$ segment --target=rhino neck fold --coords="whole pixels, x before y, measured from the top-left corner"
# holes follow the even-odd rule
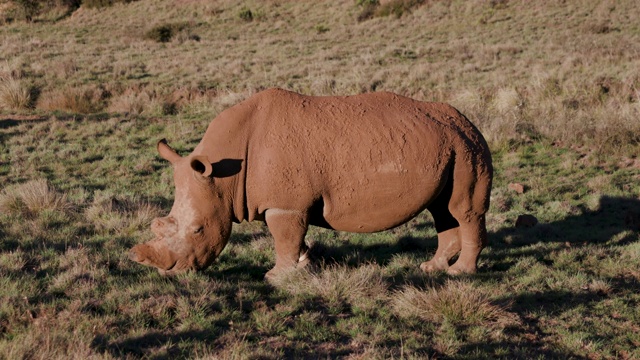
[[[247,162],[246,150],[245,150],[243,162],[240,172],[234,176],[234,180],[235,186],[233,186],[234,192],[231,198],[232,200],[232,209],[234,217],[233,222],[240,223],[247,219],[248,213],[247,203],[246,198],[246,176],[247,172],[246,170],[248,165]]]
[[[246,192],[247,156],[247,145],[241,146],[235,146],[236,144],[225,139],[221,139],[216,132],[208,130],[200,144],[193,151],[193,155],[204,155],[212,162],[215,191],[221,194],[230,213],[232,222],[240,223],[248,218],[248,213],[246,201]]]

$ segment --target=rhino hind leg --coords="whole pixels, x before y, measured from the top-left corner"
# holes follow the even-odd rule
[[[461,223],[460,229],[461,247],[460,255],[457,260],[447,271],[450,275],[455,275],[463,273],[475,273],[477,269],[477,260],[480,253],[487,243],[487,237],[484,214],[470,221]]]
[[[452,196],[453,184],[450,178],[449,180],[436,199],[427,207],[432,215],[438,235],[438,244],[436,252],[431,260],[421,264],[420,267],[424,272],[429,272],[448,269],[450,264],[451,259],[459,253],[461,249],[461,244],[459,228],[459,223],[449,210],[449,204]]]
[[[478,256],[487,243],[487,237],[485,215],[489,205],[489,193],[491,185],[491,171],[490,164],[477,161],[461,161],[456,162],[444,188],[435,200],[428,206],[428,210],[432,213],[438,235],[438,247],[432,260],[421,264],[421,269],[426,272],[444,270],[453,275],[476,272]],[[458,253],[460,254],[454,264],[449,266],[452,259]]]
[[[459,224],[460,254],[456,262],[447,269],[448,274],[454,275],[465,273],[475,273],[477,269],[477,262],[480,252],[488,243],[485,214],[488,210],[492,176],[492,170],[489,156],[468,159],[458,159],[454,167],[452,182],[452,192],[448,207],[450,212]]]
[[[276,263],[273,269],[269,270],[265,276],[268,281],[271,281],[280,274],[296,268],[300,268],[305,266],[309,263],[308,252],[309,249],[304,240],[308,227],[308,216],[303,212],[291,210],[270,209],[266,211],[265,219],[268,227],[274,239],[276,256]]]

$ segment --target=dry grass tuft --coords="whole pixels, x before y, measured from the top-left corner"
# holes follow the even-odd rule
[[[30,91],[19,79],[12,76],[0,76],[0,108],[12,110],[25,109],[31,106],[32,99]]]
[[[121,113],[137,115],[145,114],[146,115],[163,115],[168,112],[164,110],[168,107],[162,101],[146,91],[137,92],[133,90],[128,90],[119,95],[112,97],[109,105],[107,111],[114,113]]]
[[[58,192],[44,179],[34,180],[9,188],[4,189],[0,194],[0,212],[14,215],[35,216],[44,211],[53,211],[66,212],[72,209],[72,204],[67,200],[67,196]]]
[[[149,94],[143,93],[126,92],[118,96],[112,98],[110,103],[107,109],[110,113],[124,113],[138,115],[144,113],[150,101]]]
[[[513,88],[502,88],[497,91],[493,100],[493,106],[501,113],[505,113],[515,111],[524,106],[523,100],[519,93]]]
[[[379,299],[384,300],[388,294],[388,284],[384,281],[382,270],[378,264],[367,264],[354,269],[349,267],[336,265],[325,267],[316,273],[305,269],[290,272],[276,279],[276,286],[294,295],[306,295],[319,296],[333,303],[345,301],[355,305],[364,306],[371,300]]]
[[[142,200],[136,199],[125,199],[109,196],[97,196],[89,207],[85,210],[85,216],[97,229],[111,231],[125,231],[132,232],[143,228],[149,225],[152,220],[160,214],[160,209],[156,206]]]
[[[48,111],[60,111],[83,114],[88,114],[98,112],[104,108],[104,101],[108,94],[103,89],[92,87],[85,87],[81,88],[68,88],[43,94],[38,103],[37,108]]]
[[[491,302],[489,296],[483,291],[475,287],[469,281],[461,280],[450,280],[440,287],[434,287],[424,290],[419,289],[413,286],[407,286],[393,294],[391,302],[395,312],[402,317],[417,317],[423,320],[438,323],[447,323],[461,325],[480,325],[489,322],[493,323],[500,322],[511,322],[513,317],[504,307]]]

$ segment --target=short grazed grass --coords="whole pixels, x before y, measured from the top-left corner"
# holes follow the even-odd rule
[[[20,88],[29,90],[30,106],[0,106],[0,358],[205,358],[218,359],[343,358],[376,359],[399,358],[541,358],[640,359],[640,160],[638,156],[638,46],[637,7],[632,1],[606,2],[431,1],[397,17],[377,17],[358,22],[359,8],[355,1],[321,2],[230,2],[142,0],[101,9],[83,7],[59,21],[44,13],[32,23],[10,22],[0,26],[0,78],[19,79]],[[237,224],[228,247],[208,270],[166,278],[127,259],[128,248],[151,238],[150,220],[169,211],[174,193],[170,166],[155,154],[155,143],[165,136],[182,155],[194,148],[215,114],[262,88],[275,85],[312,94],[345,94],[386,89],[423,99],[450,101],[471,118],[490,141],[496,172],[488,223],[490,245],[481,255],[478,275],[456,277],[422,273],[417,266],[435,253],[436,234],[428,213],[390,231],[373,234],[352,234],[312,228],[307,236],[314,265],[286,275],[273,287],[262,280],[274,261],[273,241],[263,223]],[[167,24],[189,24],[188,30],[161,44],[144,37],[149,30]],[[516,218],[523,214],[533,214],[540,223],[530,228],[515,228]],[[524,185],[523,194],[508,189],[510,182]],[[250,22],[240,16],[246,9],[253,15]]]

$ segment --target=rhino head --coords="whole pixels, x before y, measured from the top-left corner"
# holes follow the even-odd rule
[[[157,268],[161,274],[171,274],[191,269],[196,270],[206,268],[218,256],[225,246],[230,236],[232,219],[232,205],[229,196],[225,196],[222,189],[214,184],[212,165],[206,156],[201,155],[179,156],[163,139],[157,144],[159,155],[171,163],[174,171],[175,197],[174,203],[168,216],[157,218],[152,221],[151,230],[156,238],[146,243],[137,245],[130,250],[129,258],[139,263]]]

